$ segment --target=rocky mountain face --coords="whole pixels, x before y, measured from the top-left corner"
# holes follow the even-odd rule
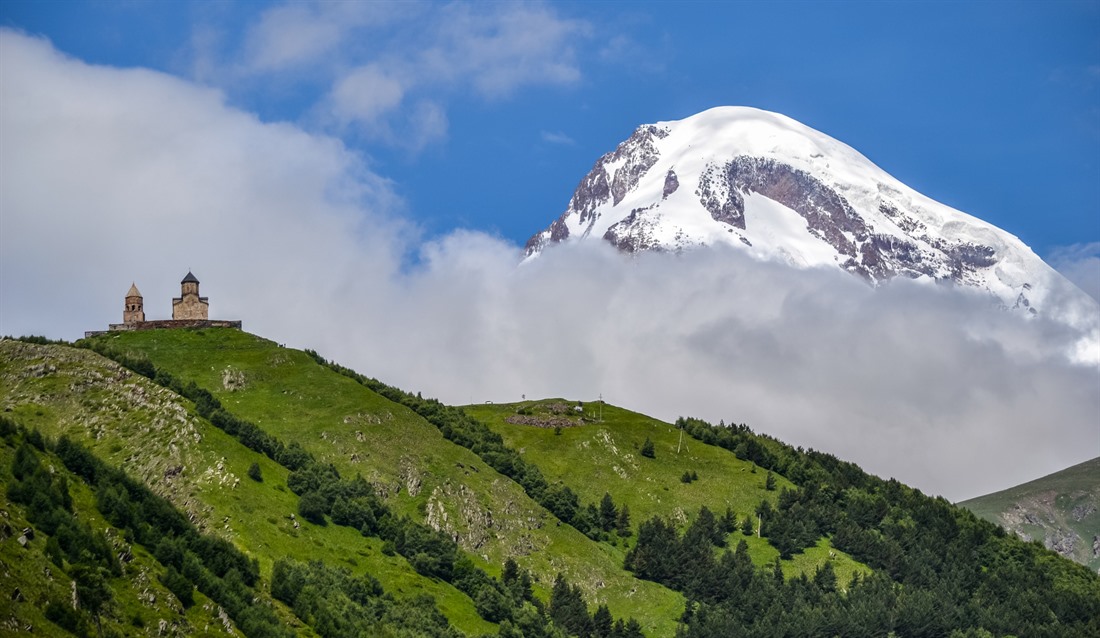
[[[782,115],[745,107],[718,107],[682,120],[641,126],[613,151],[601,157],[579,184],[565,212],[546,229],[530,238],[525,248],[529,259],[556,243],[602,239],[629,253],[652,250],[677,251],[704,245],[732,245],[762,259],[778,259],[797,267],[839,267],[876,285],[897,276],[987,290],[1004,307],[1035,314],[1052,295],[1076,297],[1088,309],[1097,304],[1067,282],[1018,239],[995,226],[927,198],[899,182],[850,147]]]

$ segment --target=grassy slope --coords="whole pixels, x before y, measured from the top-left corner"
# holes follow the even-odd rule
[[[132,545],[133,560],[123,564],[123,576],[110,579],[112,598],[101,617],[104,631],[115,631],[123,635],[158,635],[160,621],[167,621],[166,636],[228,636],[217,616],[217,606],[196,590],[194,596],[195,605],[185,611],[176,599],[157,579],[164,570],[143,546]],[[4,501],[1,525],[7,524],[14,532],[10,538],[0,538],[0,634],[18,633],[30,625],[35,635],[54,636],[72,635],[45,619],[43,612],[48,600],[66,601],[70,599],[71,578],[61,569],[49,561],[44,552],[48,536],[38,533],[24,549],[16,540],[23,528],[32,527],[26,518],[25,507]],[[96,509],[94,496],[88,487],[69,473],[56,459],[41,455],[42,462],[67,478],[75,515],[98,531],[110,528]],[[6,494],[6,486],[12,479],[10,472],[14,449],[0,444],[0,493]],[[110,540],[119,551],[126,545],[118,535],[112,535]],[[13,600],[13,594],[18,589],[23,600]]]
[[[590,603],[606,602],[615,616],[636,617],[649,635],[671,635],[683,607],[682,596],[656,584],[637,580],[623,570],[621,550],[591,541],[532,502],[517,484],[497,473],[469,451],[445,440],[436,428],[412,412],[319,365],[302,352],[281,348],[269,341],[235,330],[125,332],[102,337],[114,346],[145,354],[152,362],[185,380],[192,380],[214,393],[226,408],[287,442],[296,440],[307,450],[333,464],[347,477],[361,472],[398,511],[447,530],[493,574],[509,555],[534,573],[544,596],[558,571],[583,589]]]
[[[188,513],[203,531],[223,536],[260,561],[262,575],[269,577],[274,558],[281,556],[345,566],[356,573],[371,572],[396,598],[429,593],[458,628],[471,634],[492,631],[494,627],[478,617],[469,598],[450,585],[419,576],[401,556],[384,556],[378,541],[364,538],[352,529],[335,526],[318,527],[302,520],[297,530],[289,516],[297,510],[297,497],[285,488],[287,470],[249,449],[192,413],[189,402],[91,352],[62,346],[39,346],[7,340],[0,342],[0,405],[16,421],[55,437],[64,434],[85,443],[100,457],[119,466]],[[260,465],[264,481],[258,484],[247,477],[246,471],[253,461]],[[169,479],[175,468],[183,468]]]
[[[1067,556],[1095,570],[1100,569],[1100,557],[1093,555],[1093,540],[1100,535],[1100,457],[1047,476],[1001,491],[959,503],[979,516],[1024,536],[1049,543],[1056,536],[1064,536],[1069,533],[1076,534],[1075,550]]]
[[[775,503],[779,490],[794,486],[785,478],[776,474],[776,491],[765,490],[766,472],[720,447],[710,446],[685,435],[681,441],[680,431],[670,424],[612,405],[587,404],[584,409],[584,424],[571,401],[552,399],[512,404],[491,404],[467,406],[464,410],[502,436],[506,443],[543,471],[548,480],[565,482],[586,503],[597,503],[609,492],[617,505],[628,505],[635,525],[656,515],[684,524],[704,505],[719,517],[730,507],[740,520],[751,513],[763,498]],[[867,568],[830,546],[827,539],[783,564],[787,575],[808,571],[810,575],[834,553],[833,566],[842,583],[849,581],[853,573]],[[779,554],[767,541],[736,532],[729,538],[734,545],[744,537],[755,562],[760,565],[773,561]],[[506,422],[521,409],[533,418],[567,418],[579,426],[556,429]],[[639,450],[647,437],[655,444],[655,458],[641,457]],[[692,471],[698,475],[698,480],[686,484],[680,480],[684,473]],[[559,406],[569,407],[563,415]]]

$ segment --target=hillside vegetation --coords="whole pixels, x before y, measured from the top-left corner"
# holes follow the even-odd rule
[[[1026,539],[1040,541],[1049,549],[1100,572],[1100,458],[1096,458],[1024,484],[994,493],[959,503],[979,516],[1002,526]]]
[[[311,356],[236,330],[175,330],[109,334],[96,339],[109,347],[141,356],[185,382],[193,382],[211,392],[229,411],[288,443],[293,442],[350,478],[360,473],[394,510],[450,535],[482,568],[496,575],[508,557],[533,574],[535,590],[547,597],[558,573],[582,590],[590,605],[607,604],[615,618],[637,618],[645,631],[658,635],[671,635],[684,604],[681,596],[657,584],[636,579],[622,567],[621,554],[587,538],[532,501],[516,483],[492,469],[474,453],[447,441],[435,427],[408,409],[317,363]]]
[[[277,556],[344,566],[359,574],[371,574],[383,581],[393,595],[410,598],[423,594],[431,595],[459,628],[471,634],[492,630],[492,626],[479,618],[471,601],[451,586],[419,575],[403,558],[383,554],[380,541],[366,538],[346,527],[316,525],[297,516],[298,497],[285,488],[289,471],[248,448],[195,414],[188,401],[92,352],[63,346],[29,344],[5,339],[0,342],[0,394],[6,415],[25,426],[38,429],[50,437],[66,436],[84,443],[102,459],[125,470],[186,513],[199,530],[226,539],[258,559],[262,573],[268,576]],[[248,470],[253,462],[260,468],[262,481],[248,479]]]
[[[552,399],[511,404],[484,404],[465,407],[466,412],[482,421],[553,480],[566,484],[587,503],[600,504],[606,493],[618,508],[626,507],[635,524],[656,517],[666,518],[684,529],[704,506],[719,518],[731,513],[739,530],[728,535],[727,544],[745,540],[754,563],[765,567],[779,557],[779,551],[754,533],[746,535],[739,531],[747,517],[754,529],[758,524],[755,509],[764,499],[775,505],[781,490],[795,487],[787,478],[767,471],[748,460],[739,459],[734,453],[696,440],[670,424],[612,405]],[[820,544],[782,562],[785,575],[812,574],[829,560],[841,583],[847,584],[857,571],[869,571],[842,552],[835,551],[826,538]],[[653,445],[653,456],[644,456],[641,452],[647,440]],[[619,539],[624,549],[632,546],[633,536]]]
[[[555,399],[457,408],[388,385],[311,353],[295,351],[237,330],[200,329],[110,333],[71,345],[0,339],[0,478],[6,499],[0,529],[0,566],[8,576],[0,585],[1,630],[32,625],[45,635],[162,635],[331,636],[581,638],[788,636],[1100,636],[1100,577],[953,505],[819,452],[797,449],[741,425],[712,424],[686,417],[671,425],[613,406]],[[64,597],[67,586],[84,593],[74,602]]]

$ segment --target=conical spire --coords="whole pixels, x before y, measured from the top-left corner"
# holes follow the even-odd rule
[[[142,297],[142,295],[137,288],[135,283],[132,284],[129,290],[126,294],[126,297]]]
[[[182,283],[194,283],[198,284],[199,280],[193,275],[190,270],[181,282]]]

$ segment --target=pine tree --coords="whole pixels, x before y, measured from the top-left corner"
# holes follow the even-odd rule
[[[616,523],[616,531],[620,537],[625,537],[630,536],[632,532],[630,520],[630,514],[628,505],[623,504],[619,511]]]
[[[741,524],[741,531],[743,535],[748,536],[752,536],[754,532],[754,523],[751,515],[747,515]]]
[[[641,448],[640,453],[643,456],[649,458],[655,458],[655,451],[654,446],[651,440],[647,437]]]
[[[611,638],[613,627],[613,618],[608,608],[605,604],[601,604],[593,615],[592,622],[593,627],[592,635],[596,638]]]
[[[600,525],[603,530],[609,532],[615,528],[616,520],[618,513],[612,498],[609,493],[605,492],[600,504],[599,511],[599,515]]]

